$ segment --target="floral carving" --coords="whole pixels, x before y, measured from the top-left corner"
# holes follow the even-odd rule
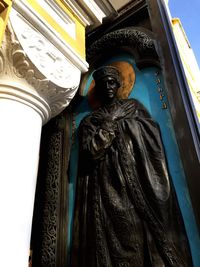
[[[136,28],[131,27],[127,28],[121,29],[106,34],[102,37],[93,43],[89,48],[87,52],[87,59],[90,63],[96,60],[96,55],[102,56],[101,55],[105,54],[105,51],[112,51],[119,48],[129,47],[134,55],[136,62],[147,59],[150,59],[158,62],[158,58],[156,50],[155,51],[154,41],[150,36],[138,29]]]
[[[22,88],[26,88],[28,94],[30,94],[34,97],[38,98],[38,96],[44,100],[49,107],[50,112],[48,116],[48,120],[58,114],[68,105],[75,94],[78,88],[80,75],[79,70],[78,71],[79,76],[74,83],[77,85],[73,85],[73,80],[70,80],[70,71],[68,74],[70,63],[65,67],[63,64],[62,68],[63,73],[67,68],[67,73],[64,77],[68,77],[70,81],[66,88],[60,86],[54,83],[47,78],[33,63],[30,59],[28,54],[23,48],[15,33],[13,28],[10,23],[9,23],[5,33],[3,44],[0,50],[0,76],[2,81],[5,79],[19,84],[23,84]]]

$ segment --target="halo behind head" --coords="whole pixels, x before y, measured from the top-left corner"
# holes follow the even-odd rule
[[[115,79],[119,86],[120,88],[121,84],[121,78],[119,70],[115,67],[111,66],[104,66],[99,68],[93,72],[93,77],[95,81],[96,84],[99,80],[100,80],[105,77],[111,77]]]

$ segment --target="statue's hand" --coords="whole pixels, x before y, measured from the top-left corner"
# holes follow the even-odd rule
[[[99,131],[97,135],[95,135],[95,136],[92,140],[92,147],[94,151],[98,151],[102,149],[106,148],[110,146],[112,142],[115,137],[115,135],[114,131],[108,131],[103,129],[99,129]]]
[[[106,119],[107,120],[102,121],[101,128],[102,129],[108,132],[115,132],[116,128],[117,130],[117,126],[116,122],[111,118],[113,117],[110,117]]]
[[[105,151],[105,149],[109,147],[112,143],[112,142],[115,137],[115,132],[112,130],[108,131],[104,129],[99,129],[99,131],[92,140],[91,145],[91,154],[92,154],[94,159],[96,159],[100,158],[104,155]]]
[[[99,136],[102,141],[102,144],[104,148],[106,148],[111,145],[112,142],[115,137],[115,134],[113,130],[107,131],[103,129],[100,129],[99,132]]]

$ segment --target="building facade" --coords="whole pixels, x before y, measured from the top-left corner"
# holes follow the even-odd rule
[[[0,154],[2,184],[0,192],[0,209],[4,218],[1,223],[1,235],[0,248],[3,252],[0,261],[0,266],[27,266],[29,253],[35,190],[39,157],[40,141],[42,126],[66,108],[76,93],[80,83],[81,74],[88,70],[88,64],[85,57],[85,28],[90,25],[96,26],[101,24],[103,17],[114,11],[113,7],[105,2],[102,9],[93,1],[64,1],[32,0],[20,1],[0,0],[0,41],[1,45],[0,52],[0,108],[1,112],[0,119],[2,128],[0,136],[1,156]]]
[[[184,30],[181,23],[180,19],[176,18],[172,18],[172,26],[174,34],[177,44],[180,55],[183,65],[186,77],[189,85],[191,96],[191,100],[194,104],[198,119],[199,122],[200,120],[200,74],[199,67],[197,63],[196,59],[191,46],[188,40]]]
[[[4,252],[0,260],[0,266],[26,267],[28,263],[29,249],[33,258],[33,266],[69,266],[70,249],[72,240],[71,235],[73,224],[73,210],[75,197],[78,155],[77,130],[81,119],[93,109],[92,92],[93,88],[92,73],[96,67],[106,64],[116,65],[124,73],[125,89],[122,93],[123,97],[134,97],[143,103],[160,126],[168,162],[188,237],[194,266],[198,267],[200,263],[198,229],[200,214],[198,205],[199,197],[199,137],[186,92],[188,89],[174,44],[171,25],[164,1],[158,0],[121,1],[55,0],[14,0],[0,0],[0,120],[1,124],[0,139],[1,186],[0,193],[0,208],[2,212],[0,249]]]

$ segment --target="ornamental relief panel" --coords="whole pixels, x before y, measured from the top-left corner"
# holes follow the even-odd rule
[[[11,14],[10,22],[8,24],[0,52],[0,69],[1,85],[8,83],[14,83],[21,84],[23,89],[26,88],[27,92],[37,97],[41,97],[49,105],[51,112],[49,115],[49,119],[60,113],[70,102],[77,90],[79,85],[81,72],[77,67],[73,66],[65,56],[40,33],[27,22],[17,12],[13,11]]]

